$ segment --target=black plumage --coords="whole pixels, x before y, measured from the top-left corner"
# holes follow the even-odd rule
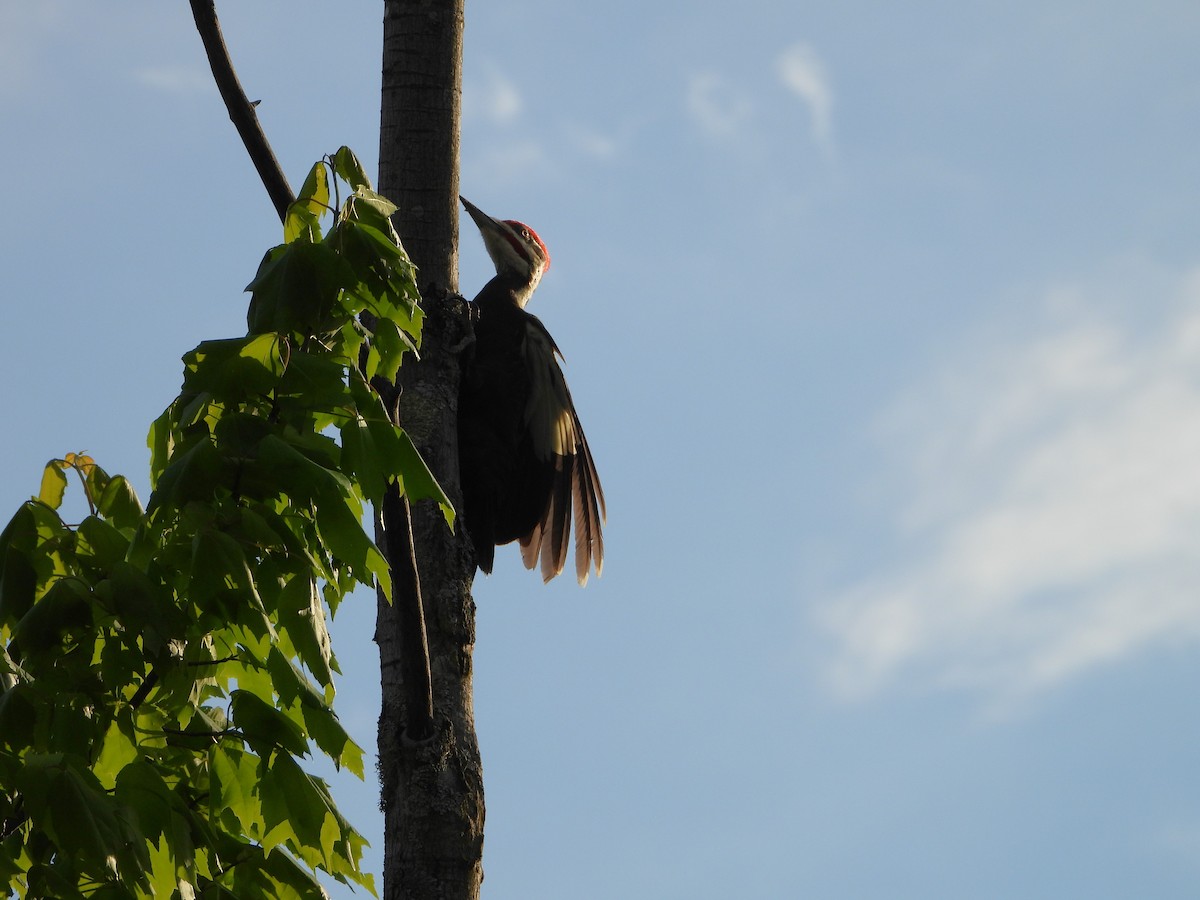
[[[496,546],[519,540],[524,563],[529,569],[539,565],[545,581],[563,571],[574,531],[576,577],[584,585],[592,568],[600,575],[603,561],[602,525],[606,514],[603,493],[593,459],[560,365],[561,353],[541,320],[523,309],[549,264],[549,254],[535,232],[519,222],[492,219],[464,199],[463,203],[479,227],[498,274],[476,296],[475,342],[465,359],[459,413],[460,472],[464,497],[463,518],[474,547],[478,566],[486,573],[492,570]]]

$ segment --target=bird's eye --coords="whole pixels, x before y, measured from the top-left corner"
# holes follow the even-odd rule
[[[530,234],[528,230],[521,230],[521,237],[526,240],[530,240]]]

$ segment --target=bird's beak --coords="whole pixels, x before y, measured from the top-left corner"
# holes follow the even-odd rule
[[[496,232],[500,230],[499,223],[465,198],[460,196],[460,200],[467,211],[479,229],[486,234],[490,232]]]

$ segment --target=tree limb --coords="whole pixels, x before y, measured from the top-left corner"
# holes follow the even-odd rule
[[[189,0],[196,26],[201,37],[215,81],[228,112],[265,187],[281,221],[285,220],[289,206],[295,201],[295,196],[270,146],[259,122],[253,105],[246,97],[232,65],[221,31],[215,8],[215,0]]]

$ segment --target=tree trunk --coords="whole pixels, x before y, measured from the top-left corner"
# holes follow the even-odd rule
[[[379,732],[379,762],[385,818],[383,900],[475,900],[481,884],[484,809],[481,765],[473,720],[472,671],[475,608],[470,593],[474,562],[461,526],[451,533],[434,504],[421,503],[411,508],[411,524],[420,584],[418,597],[403,596],[399,582],[394,607],[381,601],[376,636],[381,655],[383,701]],[[460,505],[457,441],[458,349],[468,328],[463,301],[457,297],[457,208],[463,0],[385,0],[379,190],[400,206],[394,220],[407,252],[416,264],[427,316],[420,361],[407,360],[400,370],[400,420],[456,506]],[[433,701],[433,734],[423,735],[413,726],[422,717],[408,709],[420,700],[406,694],[401,660],[405,622],[411,642],[420,607],[403,616],[404,602],[421,602],[427,633]],[[383,520],[383,532],[405,536],[407,523]],[[404,505],[387,515],[410,515]]]

